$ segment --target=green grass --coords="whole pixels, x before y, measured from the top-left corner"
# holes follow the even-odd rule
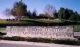
[[[80,32],[80,25],[74,25],[74,31],[76,32]]]
[[[7,24],[11,23],[16,24],[16,23],[23,24],[27,24],[37,22],[50,23],[63,22],[65,21],[63,20],[51,19],[22,19],[22,21],[9,21],[2,19],[4,20],[0,20],[0,24]],[[32,21],[34,22],[31,22]]]
[[[34,19],[34,21],[44,22],[47,23],[51,23],[60,22],[64,22],[64,20],[60,20],[54,19],[55,20],[51,19]]]
[[[4,31],[5,30],[7,29],[5,28],[0,28],[0,32]]]
[[[9,22],[4,19],[0,19],[0,23],[7,23]]]
[[[25,24],[30,22],[24,21],[10,21],[4,20],[0,20],[0,24]]]
[[[66,20],[54,19],[26,19],[27,22],[27,20],[32,21],[40,22],[47,23],[53,23],[64,22]]]

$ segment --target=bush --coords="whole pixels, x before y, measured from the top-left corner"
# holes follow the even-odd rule
[[[28,40],[26,41],[35,42],[41,42],[50,43],[52,41],[50,39],[44,38],[29,38],[25,40]]]
[[[0,39],[7,40],[19,41],[25,41],[27,40],[23,37],[13,36],[15,37],[1,37]]]
[[[6,40],[19,41],[23,41],[34,42],[38,42],[51,43],[61,44],[74,45],[80,45],[80,40],[72,40],[68,39],[64,40],[53,39],[45,38],[31,38],[29,37],[27,38],[15,36],[13,37],[0,37],[0,39]]]

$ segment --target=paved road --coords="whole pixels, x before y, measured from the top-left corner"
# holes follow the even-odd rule
[[[48,43],[39,43],[33,42],[29,42],[17,41],[6,41],[2,40],[1,42],[0,40],[0,47],[80,47],[80,46],[68,45],[57,44],[53,44],[52,42],[52,44]]]
[[[46,46],[38,46],[32,45],[28,45],[16,44],[5,44],[7,43],[3,44],[1,42],[0,47],[48,47]]]

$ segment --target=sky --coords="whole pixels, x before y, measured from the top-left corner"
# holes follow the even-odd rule
[[[27,9],[31,11],[31,12],[35,10],[37,10],[37,13],[41,13],[44,12],[45,6],[49,4],[53,6],[53,8],[54,6],[57,11],[58,9],[59,11],[60,7],[68,8],[78,12],[79,14],[80,12],[80,0],[23,0],[23,2],[27,5]],[[21,0],[0,0],[0,13],[0,17],[3,17],[1,15],[2,15],[5,10],[5,9],[10,8],[10,10],[13,6],[15,2],[19,1]]]

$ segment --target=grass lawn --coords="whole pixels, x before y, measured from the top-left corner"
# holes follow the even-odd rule
[[[53,23],[64,22],[64,20],[54,19],[55,20],[51,19],[32,19],[35,21],[47,23]]]
[[[4,19],[0,19],[0,23],[7,23],[9,22]]]
[[[74,28],[75,32],[80,32],[80,25],[75,25]]]
[[[3,32],[5,32],[6,28],[7,27],[2,28],[4,27],[1,28],[0,26],[0,33]]]
[[[36,22],[47,23],[60,23],[65,22],[65,20],[55,19],[27,19],[24,21],[31,21]]]
[[[14,23],[25,24],[31,23],[36,22],[38,22],[49,23],[53,23],[64,22],[64,20],[54,19],[55,20],[51,19],[25,19],[21,21],[9,21],[2,19],[4,20],[0,20],[0,24],[3,24],[12,23],[16,24]],[[33,21],[34,22],[32,22],[32,21]]]
[[[28,23],[30,22],[22,21],[8,21],[4,19],[2,20],[0,20],[0,24],[23,24]]]
[[[2,31],[6,29],[7,28],[0,28],[0,31]]]

